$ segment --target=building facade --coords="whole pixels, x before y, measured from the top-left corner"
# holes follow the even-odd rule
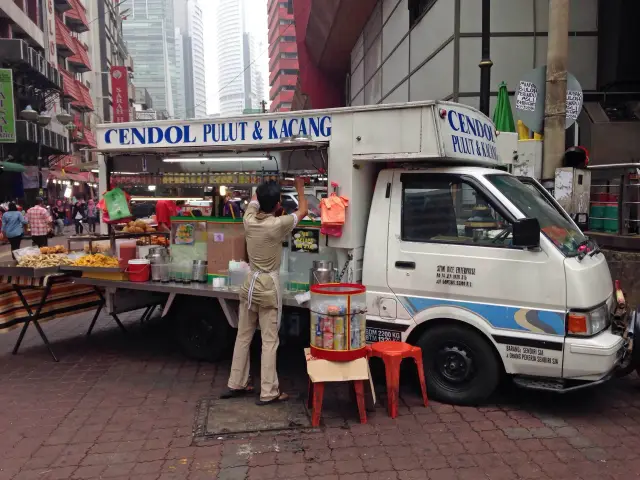
[[[269,98],[271,102],[270,111],[287,111],[291,109],[293,98],[299,76],[298,50],[296,42],[296,32],[293,11],[293,5],[291,0],[268,0],[268,32],[269,54],[269,83],[270,87]]]
[[[307,54],[304,67],[305,73],[314,72],[313,78],[305,78],[300,93],[305,94],[313,107],[347,105],[360,105],[436,99],[451,99],[478,107],[480,78],[482,2],[475,0],[362,0],[358,9],[351,9],[345,0],[329,3],[315,0],[292,0],[296,25],[304,35],[301,41]],[[549,6],[548,0],[491,0],[491,89],[493,109],[499,84],[505,81],[511,94],[516,88],[520,77],[535,67],[546,64]],[[569,51],[569,69],[580,82],[584,90],[596,90],[598,66],[598,0],[572,0],[571,7]]]
[[[220,0],[218,5],[217,20],[218,72],[220,112],[222,116],[239,115],[248,110],[260,109],[264,94],[263,80],[259,72],[257,44],[254,34],[248,31],[246,13],[250,5],[249,0]]]
[[[176,53],[173,0],[124,0],[120,4],[121,8],[129,10],[126,21],[123,22],[123,33],[129,52],[135,63],[135,80],[136,86],[146,88],[153,100],[156,110],[170,117],[175,117],[177,93],[179,89],[179,80],[176,74]]]
[[[183,99],[186,118],[206,117],[206,85],[204,31],[203,14],[198,0],[174,0],[174,6],[175,12],[174,19],[176,26],[176,39],[180,38],[176,43],[177,60],[176,65],[177,74],[180,81],[180,88],[178,95]]]

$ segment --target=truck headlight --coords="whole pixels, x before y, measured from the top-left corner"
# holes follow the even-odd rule
[[[609,327],[610,319],[609,310],[605,304],[588,312],[581,312],[571,311],[567,316],[567,333],[573,335],[593,336]]]

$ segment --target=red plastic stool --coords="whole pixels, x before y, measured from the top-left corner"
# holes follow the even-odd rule
[[[321,416],[325,382],[320,382],[314,383],[309,380],[308,407],[312,413],[312,427],[319,427]],[[361,424],[367,424],[365,397],[364,380],[357,380],[355,381],[351,381],[355,390],[356,398]]]
[[[413,358],[417,366],[424,406],[428,406],[424,372],[421,349],[403,342],[388,341],[374,343],[371,347],[371,356],[378,357],[382,359],[385,365],[385,369],[388,403],[388,408],[391,418],[396,418],[398,414],[399,389],[400,377],[400,367],[401,363],[404,358]]]

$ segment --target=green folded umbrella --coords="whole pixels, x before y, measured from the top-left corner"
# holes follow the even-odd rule
[[[14,172],[21,173],[26,171],[26,169],[24,165],[13,162],[0,161],[0,170],[2,170],[8,172]]]
[[[515,133],[516,131],[515,124],[512,112],[506,83],[502,82],[499,87],[497,103],[493,115],[493,121],[498,131]]]

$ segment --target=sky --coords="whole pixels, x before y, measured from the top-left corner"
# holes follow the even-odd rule
[[[218,0],[198,0],[203,11],[205,30],[204,44],[205,44],[207,106],[207,114],[219,113],[219,100],[220,90],[224,85],[218,85],[217,66],[216,31],[216,9]],[[250,32],[254,33],[263,45],[258,61],[265,83],[265,93],[268,97],[269,88],[268,83],[269,74],[268,69],[268,33],[267,0],[245,0],[248,5],[248,21]]]

